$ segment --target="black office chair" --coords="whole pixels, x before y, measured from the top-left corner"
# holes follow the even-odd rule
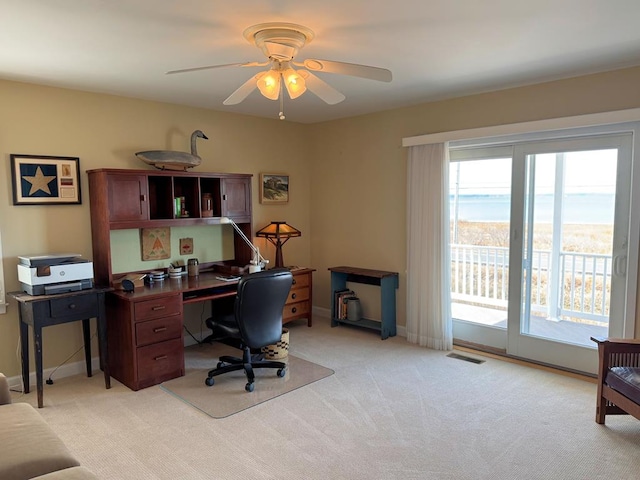
[[[281,340],[283,310],[292,282],[292,274],[286,269],[273,269],[243,276],[238,284],[237,294],[233,303],[227,302],[227,308],[224,312],[224,302],[219,306],[214,305],[214,315],[206,320],[206,324],[213,332],[205,341],[214,340],[233,345],[243,350],[243,357],[221,356],[215,369],[209,371],[205,383],[209,386],[214,385],[214,377],[228,372],[244,369],[248,382],[245,386],[245,390],[250,392],[254,390],[254,368],[276,368],[278,377],[285,377],[287,363],[264,360],[264,355],[259,352],[262,347],[275,344]],[[219,307],[223,308],[222,313]]]

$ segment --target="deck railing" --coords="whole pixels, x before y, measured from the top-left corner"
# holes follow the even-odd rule
[[[599,254],[572,252],[561,252],[555,263],[550,251],[534,250],[531,257],[530,274],[531,288],[530,305],[531,313],[553,319],[560,319],[595,322],[599,324],[608,324],[611,277],[611,256]],[[508,293],[509,259],[507,247],[493,247],[451,244],[451,294],[454,301],[503,309],[507,309]],[[550,275],[554,265],[558,266],[558,275]]]

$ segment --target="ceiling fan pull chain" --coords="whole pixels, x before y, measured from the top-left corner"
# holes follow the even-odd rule
[[[280,121],[285,119],[284,110],[284,90],[283,81],[281,81],[280,84],[280,96],[279,94],[280,100],[280,108],[279,117]]]

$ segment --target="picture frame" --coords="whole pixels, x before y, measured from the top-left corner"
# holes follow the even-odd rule
[[[289,202],[289,175],[277,173],[260,173],[260,203],[265,204],[285,204]]]
[[[79,157],[68,157],[18,154],[10,154],[12,178],[13,205],[64,205],[81,204],[81,191],[79,161]]]

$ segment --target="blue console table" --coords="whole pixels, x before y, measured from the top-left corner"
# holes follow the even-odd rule
[[[379,331],[383,340],[396,334],[396,289],[398,289],[398,273],[385,271],[375,270],[346,266],[330,267],[332,298],[331,310],[332,314],[331,325],[333,327],[343,324],[358,326]],[[347,282],[375,285],[380,286],[381,308],[381,322],[364,318],[356,321],[336,318],[334,313],[336,309],[334,292],[345,289]]]

